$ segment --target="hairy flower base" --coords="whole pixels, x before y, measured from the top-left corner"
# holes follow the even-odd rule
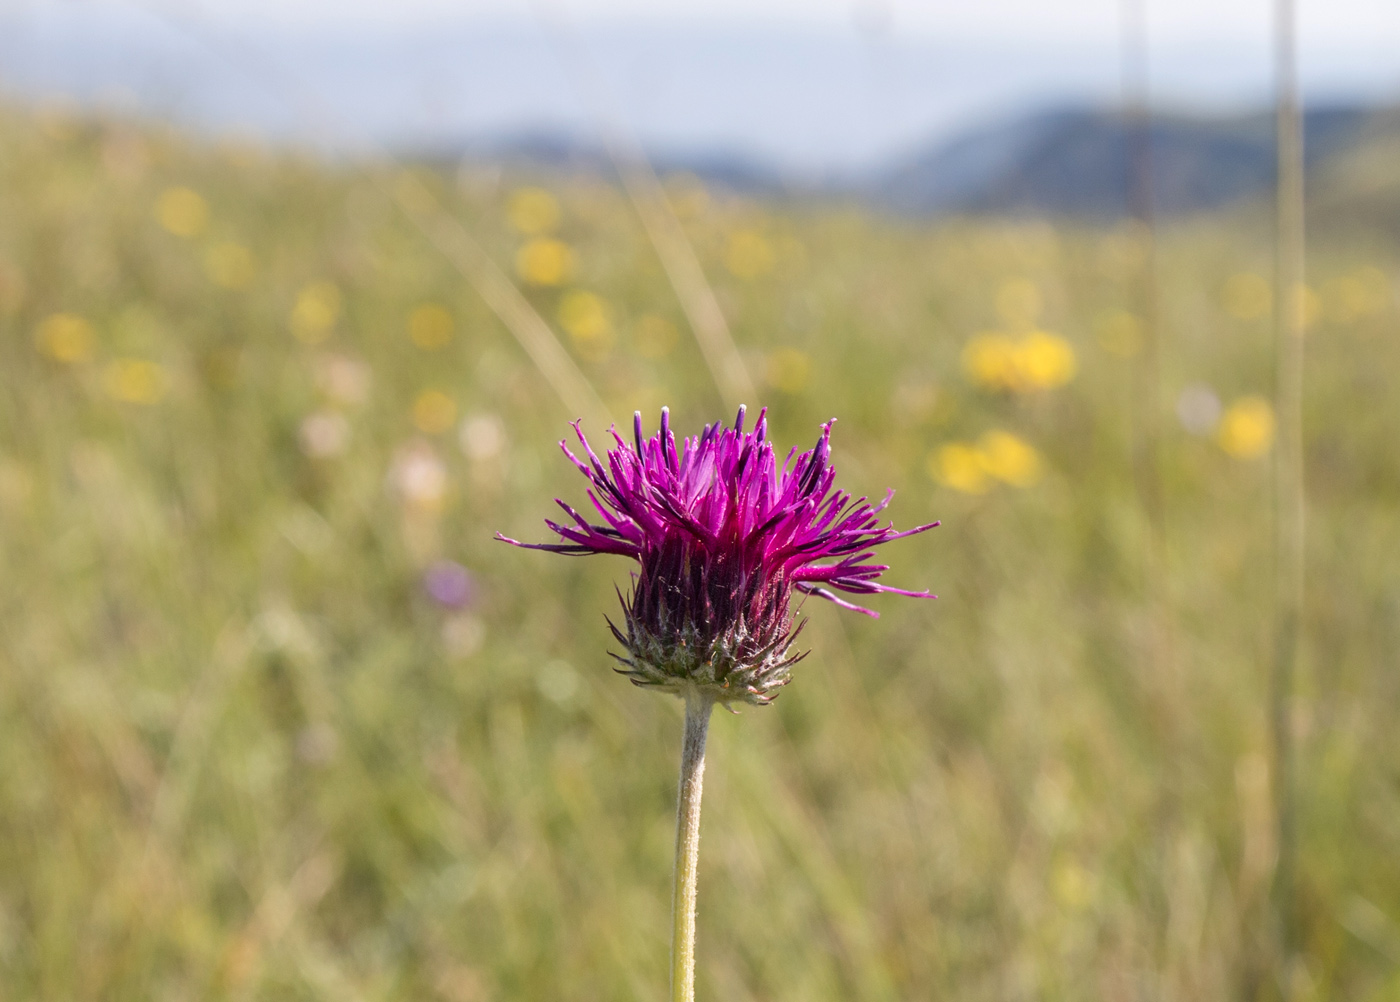
[[[693,690],[714,701],[723,703],[742,702],[763,706],[773,701],[780,689],[791,681],[791,667],[807,655],[806,651],[791,653],[792,644],[806,622],[792,626],[790,621],[782,621],[777,628],[752,630],[743,619],[716,634],[689,622],[670,630],[664,622],[660,631],[648,625],[637,613],[636,600],[624,604],[627,632],[625,636],[609,621],[614,636],[625,646],[628,656],[612,654],[626,669],[617,669],[637,686],[684,696]]]

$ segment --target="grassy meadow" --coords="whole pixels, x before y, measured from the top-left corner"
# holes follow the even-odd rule
[[[633,689],[611,671],[607,625],[630,567],[620,559],[571,560],[494,543],[493,533],[542,541],[555,496],[581,503],[583,480],[556,449],[572,414],[479,293],[399,208],[395,191],[427,191],[517,283],[609,411],[621,419],[668,404],[679,429],[730,418],[635,210],[619,187],[596,178],[332,163],[140,126],[8,109],[0,126],[0,1000],[652,1000],[665,997],[680,704]],[[1301,673],[1289,716],[1297,751],[1296,959],[1277,964],[1269,903],[1277,850],[1268,708],[1273,595],[1270,226],[1263,206],[1165,224],[1155,248],[1161,347],[1153,364],[1136,290],[1147,252],[1131,226],[1002,221],[896,221],[854,204],[746,201],[681,177],[664,180],[782,445],[810,446],[830,416],[840,481],[858,494],[898,490],[889,512],[900,527],[942,518],[941,529],[890,546],[890,583],[936,590],[937,602],[877,598],[878,622],[813,601],[798,678],[772,708],[716,716],[711,735],[700,869],[698,996],[708,1001],[1400,999],[1400,243],[1393,231],[1314,220],[1307,308],[1308,571]]]

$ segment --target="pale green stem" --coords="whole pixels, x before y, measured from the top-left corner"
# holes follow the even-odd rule
[[[703,786],[705,745],[713,700],[693,691],[686,696],[685,723],[679,785],[673,905],[673,929],[671,978],[672,1002],[694,1002],[695,919],[701,798]]]
[[[1298,673],[1304,584],[1305,496],[1302,407],[1304,376],[1304,322],[1301,301],[1305,268],[1303,131],[1298,91],[1295,1],[1275,0],[1275,60],[1277,79],[1277,136],[1278,154],[1276,264],[1274,315],[1277,367],[1276,403],[1278,438],[1274,459],[1275,533],[1275,643],[1271,701],[1271,721],[1274,741],[1277,856],[1273,893],[1284,961],[1289,961],[1299,947],[1300,926],[1296,888],[1297,836],[1296,748],[1289,717]]]

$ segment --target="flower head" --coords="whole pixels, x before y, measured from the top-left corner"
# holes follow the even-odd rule
[[[834,488],[829,441],[832,422],[825,423],[815,448],[799,455],[794,447],[780,465],[767,435],[766,408],[751,431],[744,431],[745,410],[741,407],[733,429],[716,423],[678,445],[664,408],[659,433],[644,439],[640,412],[635,417],[632,444],[611,430],[617,447],[608,450],[605,464],[594,452],[576,421],[573,426],[587,462],[560,443],[565,454],[591,482],[588,496],[602,521],[591,522],[563,500],[557,502],[574,524],[545,523],[561,538],[559,543],[527,544],[497,536],[515,545],[573,555],[606,553],[632,557],[640,564],[630,597],[623,599],[626,634],[610,623],[627,656],[616,655],[634,684],[682,694],[698,688],[717,701],[768,704],[790,679],[790,667],[806,654],[791,651],[796,633],[791,606],[792,591],[819,596],[848,609],[878,615],[836,595],[891,592],[916,598],[932,596],[876,583],[886,566],[874,562],[874,546],[933,528],[937,522],[900,532],[878,522],[894,491],[876,505]]]

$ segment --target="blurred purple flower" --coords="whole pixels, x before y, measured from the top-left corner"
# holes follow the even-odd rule
[[[573,555],[608,553],[632,557],[640,566],[630,598],[623,601],[627,634],[609,624],[629,655],[617,657],[634,683],[680,694],[698,688],[715,700],[768,703],[790,679],[790,667],[804,655],[788,653],[801,624],[794,628],[790,602],[793,589],[875,617],[876,613],[837,596],[836,591],[860,595],[887,592],[914,597],[932,596],[876,583],[886,566],[873,562],[875,546],[933,528],[937,522],[900,532],[878,522],[894,491],[876,506],[834,488],[829,443],[832,421],[825,424],[815,449],[798,455],[794,447],[780,466],[767,436],[766,408],[752,431],[744,432],[745,410],[741,408],[732,430],[715,423],[678,447],[664,408],[659,433],[644,440],[640,412],[634,418],[634,441],[630,446],[613,430],[616,447],[608,451],[606,467],[593,451],[576,421],[573,426],[588,462],[581,461],[561,442],[564,453],[592,483],[587,495],[603,521],[594,525],[562,500],[556,501],[575,523],[571,526],[546,521],[562,542],[529,545],[497,535],[515,545]]]
[[[441,606],[452,609],[461,609],[473,604],[476,592],[475,583],[471,574],[465,567],[453,561],[447,560],[439,560],[430,565],[423,575],[422,584],[427,595]]]

